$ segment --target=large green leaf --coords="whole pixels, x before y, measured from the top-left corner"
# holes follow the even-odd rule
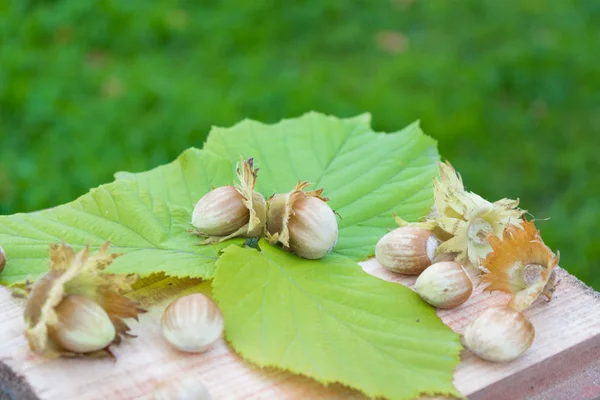
[[[89,244],[96,248],[108,239],[112,242],[112,251],[128,253],[114,261],[110,271],[118,272],[137,273],[143,276],[164,271],[169,275],[209,278],[213,275],[215,262],[219,250],[231,243],[214,246],[197,246],[199,240],[189,234],[192,207],[195,199],[209,191],[211,186],[218,186],[233,182],[232,165],[228,161],[216,160],[211,156],[209,162],[202,161],[198,150],[191,149],[185,152],[177,161],[153,171],[161,175],[154,185],[145,185],[148,175],[142,174],[128,180],[119,180],[92,190],[73,202],[44,211],[0,217],[0,241],[8,257],[6,268],[0,276],[0,284],[6,285],[23,282],[27,277],[34,278],[47,271],[49,244],[64,241],[77,248]],[[195,179],[186,176],[184,185],[180,174],[187,173],[186,164],[195,166],[189,170],[197,172]],[[148,192],[148,186],[154,194]]]
[[[423,134],[417,123],[398,132],[389,134],[375,133],[370,126],[370,118],[367,114],[347,119],[341,119],[316,113],[309,113],[299,118],[286,120],[274,125],[268,125],[254,121],[246,120],[230,128],[213,128],[203,149],[232,161],[238,161],[240,156],[253,157],[260,168],[257,186],[263,194],[282,193],[291,190],[298,180],[308,180],[314,183],[315,188],[324,187],[326,196],[331,198],[331,206],[341,215],[339,237],[335,251],[357,260],[364,259],[373,254],[375,245],[393,223],[391,215],[393,211],[407,220],[415,220],[429,213],[432,203],[431,179],[437,172],[438,155],[434,140]]]
[[[452,385],[452,371],[459,361],[460,342],[457,335],[437,318],[434,309],[423,303],[417,295],[401,285],[384,281],[368,275],[354,262],[346,257],[331,255],[320,261],[303,260],[261,240],[261,251],[233,246],[227,248],[219,259],[218,266],[213,282],[213,294],[225,316],[226,336],[236,350],[249,360],[261,366],[275,366],[312,377],[324,383],[341,382],[360,390],[370,396],[383,396],[394,399],[413,398],[424,393],[434,393],[460,395]]]
[[[114,174],[117,179],[134,181],[141,187],[150,192],[153,196],[190,209],[194,206],[197,201],[213,187],[234,183],[234,168],[231,162],[198,149],[192,148],[185,151],[174,161],[166,165],[160,166],[148,171],[138,173],[120,172]]]

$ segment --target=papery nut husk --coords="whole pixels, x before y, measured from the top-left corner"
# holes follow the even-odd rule
[[[433,264],[424,270],[417,279],[414,286],[415,291],[419,294],[422,299],[431,305],[438,308],[453,308],[462,304],[468,300],[472,293],[473,287],[472,282],[464,268],[458,263],[450,261],[446,261]]]
[[[236,188],[242,196],[244,204],[250,212],[248,227],[241,232],[241,236],[249,238],[260,237],[264,235],[266,227],[266,214],[267,206],[265,198],[259,193],[255,191],[257,176],[258,172],[258,168],[254,168],[254,161],[252,157],[245,161],[241,160],[241,166],[239,162],[236,169],[236,174],[239,180],[239,184],[236,184]]]
[[[206,386],[199,380],[197,375],[190,375],[168,380],[157,385],[154,390],[154,400],[211,400],[212,398]]]
[[[327,198],[321,196],[323,189],[306,192],[302,191],[310,184],[307,182],[298,182],[297,186],[290,192],[286,194],[276,194],[268,199],[267,226],[268,238],[271,243],[281,242],[284,248],[291,251],[297,255],[307,259],[318,259],[327,255],[334,247],[337,241],[338,233],[338,228],[336,216],[333,210],[326,204]]]
[[[172,302],[164,311],[161,322],[161,331],[166,340],[174,347],[185,352],[203,352],[207,350],[217,341],[221,338],[224,327],[223,317],[216,303],[203,294],[198,293],[181,297]]]
[[[262,237],[265,233],[267,217],[267,204],[266,200],[262,194],[255,192],[253,192],[252,196],[253,200],[252,204],[253,208],[251,214],[250,222],[248,227],[247,232],[243,233],[241,237],[250,238],[257,238]]]
[[[98,304],[107,313],[116,333],[110,344],[119,344],[122,336],[129,336],[129,328],[121,318],[136,318],[139,313],[145,312],[136,302],[120,294],[132,290],[132,285],[137,279],[137,275],[114,274],[102,272],[121,254],[108,253],[110,242],[106,242],[95,254],[90,254],[89,245],[76,254],[72,248],[64,243],[50,245],[50,270],[33,284],[27,284],[26,289],[28,296],[24,314],[26,328],[24,333],[31,350],[46,357],[53,358],[63,356],[113,356],[108,347],[95,351],[81,353],[65,348],[53,338],[55,326],[60,323],[60,305],[67,296],[72,295],[82,296]]]
[[[534,221],[523,220],[520,227],[511,226],[506,229],[502,239],[490,236],[489,241],[493,250],[486,258],[483,263],[487,271],[482,277],[482,283],[487,284],[486,290],[490,291],[499,290],[514,295],[509,301],[508,306],[518,311],[522,311],[534,303],[538,297],[543,294],[551,300],[556,284],[556,275],[554,271],[558,264],[560,257],[559,251],[555,254],[544,243],[539,232],[535,226]]]
[[[475,193],[466,191],[461,178],[449,162],[438,164],[439,170],[439,178],[434,178],[433,185],[435,209],[434,222],[444,231],[453,237],[443,237],[444,241],[437,249],[437,253],[451,253],[456,255],[455,260],[465,267],[472,266],[478,269],[481,262],[492,250],[487,238],[490,233],[501,238],[505,228],[511,226],[520,226],[520,217],[526,212],[518,208],[518,200],[504,199],[491,203]]]
[[[58,318],[58,322],[49,326],[49,336],[53,340],[61,347],[66,350],[75,353],[89,353],[101,350],[109,346],[114,340],[116,336],[116,330],[107,313],[101,306],[92,300],[80,295],[67,295],[59,304],[55,309]]]
[[[436,248],[440,243],[436,236],[429,230],[411,226],[406,226],[397,228],[383,236],[376,245],[375,253],[377,261],[385,268],[394,272],[410,275],[418,275],[432,264]]]
[[[529,349],[534,339],[535,333],[533,324],[520,312],[505,306],[495,306],[487,309],[473,320],[464,332],[464,342],[467,348],[481,358],[489,361],[500,362],[508,362],[520,357],[525,351]]]

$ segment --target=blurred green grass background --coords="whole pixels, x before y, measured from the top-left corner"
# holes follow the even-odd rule
[[[521,198],[521,205],[539,219],[537,225],[548,245],[561,251],[561,265],[600,290],[600,154],[600,72],[598,68],[600,4],[597,0],[427,1],[207,1],[202,2],[142,1],[17,1],[0,1],[0,214],[31,211],[70,201],[95,186],[111,180],[115,170],[141,171],[173,160],[184,148],[201,145],[211,125],[229,126],[246,117],[269,122],[315,110],[344,117],[371,111],[375,129],[392,132],[419,118],[425,131],[439,141],[440,152],[461,172],[468,188],[493,201],[503,197]]]

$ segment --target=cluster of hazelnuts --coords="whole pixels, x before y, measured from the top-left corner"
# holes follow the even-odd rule
[[[410,224],[406,224],[386,234],[376,245],[376,258],[383,267],[393,272],[409,275],[418,275],[414,285],[414,290],[424,301],[437,308],[447,309],[456,307],[466,302],[472,294],[473,284],[469,275],[461,264],[452,260],[452,254],[436,254],[436,250],[441,242],[432,230]],[[532,324],[521,312],[505,306],[495,306],[487,309],[474,320],[466,329],[463,336],[463,343],[476,355],[488,361],[503,362],[511,361],[522,355],[532,344],[534,337],[534,329]]]
[[[258,169],[253,167],[253,158],[239,163],[236,170],[239,183],[233,186],[224,186],[214,189],[201,198],[194,207],[191,222],[194,228],[191,233],[206,239],[201,243],[206,244],[219,242],[236,237],[253,238],[265,238],[273,244],[281,244],[284,249],[306,259],[319,259],[328,254],[336,244],[338,235],[338,227],[335,212],[326,204],[327,198],[322,196],[323,189],[311,191],[305,191],[310,182],[299,182],[293,190],[284,194],[274,194],[267,199],[260,193],[255,190]]]

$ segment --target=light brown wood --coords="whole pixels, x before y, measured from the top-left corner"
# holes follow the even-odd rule
[[[13,298],[5,288],[0,288],[0,358],[28,380],[41,399],[48,400],[92,399],[112,400],[131,399],[151,399],[154,386],[160,382],[190,374],[194,375],[207,386],[214,399],[365,399],[361,394],[340,385],[324,386],[308,378],[273,369],[259,369],[244,361],[227,347],[223,340],[205,354],[183,354],[169,347],[160,335],[159,324],[165,301],[140,317],[140,324],[130,323],[139,337],[113,349],[118,360],[98,359],[72,359],[46,360],[31,353],[23,337],[22,300]],[[476,399],[562,398],[585,399],[600,395],[600,295],[564,271],[558,270],[560,282],[552,302],[538,301],[525,312],[537,329],[533,347],[521,358],[511,363],[499,364],[480,360],[467,350],[462,353],[460,365],[455,369],[455,385],[464,395]],[[473,296],[461,307],[451,310],[440,310],[437,315],[456,332],[461,333],[476,315],[488,306],[506,303],[508,295],[483,293],[480,287],[476,287]],[[416,278],[392,274],[381,268],[374,259],[363,263],[363,268],[373,275],[411,287]],[[171,294],[211,290],[206,283],[169,278]],[[135,296],[144,303],[163,300],[164,295],[150,279]],[[559,397],[562,392],[568,397]]]

